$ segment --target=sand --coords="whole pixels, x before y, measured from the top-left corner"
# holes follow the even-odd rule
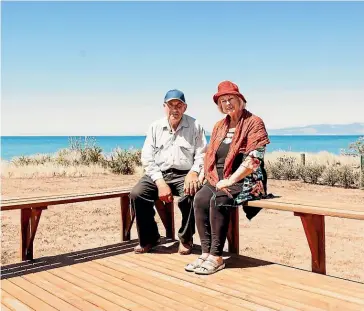
[[[34,254],[36,258],[98,247],[120,242],[120,207],[118,198],[100,201],[52,206],[43,212],[34,243]],[[295,267],[307,270],[311,269],[311,258],[309,249],[299,217],[294,217],[293,213],[268,210],[263,210],[250,223],[245,217],[243,212],[240,213],[240,253],[244,255]],[[326,252],[327,274],[357,281],[364,282],[364,221],[326,217]],[[132,176],[101,175],[92,177],[64,178],[2,179],[2,187],[1,194],[6,197],[45,195],[80,192],[90,192],[94,190],[134,185],[140,176],[136,175]],[[348,189],[307,184],[297,181],[286,181],[268,180],[269,192],[289,198],[315,200],[330,207],[330,202],[339,202],[349,204],[364,204],[364,190]],[[1,265],[19,262],[20,211],[1,212]],[[175,207],[176,229],[180,227],[180,211]],[[132,230],[132,238],[137,238],[135,224]],[[157,216],[161,234],[165,233]],[[199,243],[198,235],[196,234],[194,243]]]

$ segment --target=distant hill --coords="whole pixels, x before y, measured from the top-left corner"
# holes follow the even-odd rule
[[[293,127],[278,129],[268,129],[268,133],[271,135],[364,135],[364,123],[352,123],[350,124],[326,124],[310,125],[302,127]]]

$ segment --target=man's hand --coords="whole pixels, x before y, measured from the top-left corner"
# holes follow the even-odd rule
[[[198,181],[200,182],[201,186],[205,183],[206,183],[205,174],[204,175],[204,170],[201,170],[201,171],[198,177]]]
[[[187,195],[193,196],[198,190],[201,186],[201,182],[199,180],[197,172],[191,171],[186,175],[184,185],[184,193]]]
[[[154,182],[156,183],[158,190],[158,195],[160,200],[164,202],[169,203],[173,201],[173,196],[170,188],[164,179],[159,179]]]

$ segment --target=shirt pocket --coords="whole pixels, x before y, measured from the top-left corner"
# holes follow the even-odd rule
[[[179,156],[180,161],[186,164],[187,163],[192,166],[194,157],[194,153],[195,149],[193,145],[191,145],[188,141],[180,139],[177,143]]]

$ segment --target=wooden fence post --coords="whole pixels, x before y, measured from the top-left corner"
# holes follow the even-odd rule
[[[361,154],[360,157],[360,181],[359,188],[363,190],[364,190],[364,154]]]
[[[301,153],[301,165],[305,166],[305,153]]]

